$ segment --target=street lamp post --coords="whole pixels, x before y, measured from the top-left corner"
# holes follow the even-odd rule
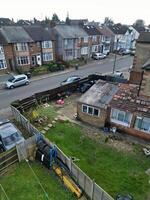
[[[117,55],[115,51],[115,56],[113,68],[113,75],[115,71],[116,63]],[[118,47],[119,38],[117,38],[116,48],[116,52]]]

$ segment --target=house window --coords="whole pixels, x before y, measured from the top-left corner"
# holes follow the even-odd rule
[[[88,47],[82,47],[81,50],[81,55],[87,55],[88,53]]]
[[[73,56],[73,50],[71,48],[70,50],[66,50],[66,56],[68,57],[69,56]]]
[[[134,127],[137,129],[138,129],[142,131],[150,133],[150,118],[142,117],[144,118],[140,117],[137,116],[136,119]]]
[[[84,43],[88,43],[88,37],[84,37]]]
[[[127,126],[129,126],[131,122],[132,116],[133,115],[129,112],[121,111],[117,109],[112,109],[111,112],[111,122],[117,123],[120,124]]]
[[[98,45],[93,45],[92,48],[92,52],[98,52]]]
[[[30,61],[28,56],[23,56],[21,57],[17,57],[17,64],[21,66],[23,65],[27,65],[30,64]]]
[[[100,110],[91,106],[83,105],[82,106],[82,112],[86,113],[90,115],[98,117],[100,114]]]
[[[52,48],[52,42],[50,41],[43,41],[42,44],[42,48]]]
[[[43,61],[49,61],[53,60],[53,53],[43,53]]]
[[[18,51],[28,51],[28,44],[26,43],[18,43],[16,44],[15,45],[15,50]]]
[[[7,65],[5,59],[1,59],[0,62],[0,70],[3,69],[7,68]]]
[[[92,36],[92,41],[95,42],[97,41],[97,36]]]
[[[2,46],[0,46],[0,54],[4,54],[4,51]]]

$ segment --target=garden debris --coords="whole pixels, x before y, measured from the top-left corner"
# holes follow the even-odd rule
[[[37,112],[37,111],[34,110],[32,113],[32,117],[34,120],[38,118],[39,116]]]
[[[53,119],[52,124],[55,124],[57,122],[54,120]]]
[[[75,157],[71,157],[71,160],[74,162],[81,160]]]
[[[52,124],[48,124],[48,126],[50,129],[53,125]]]
[[[47,131],[49,130],[49,127],[45,127],[44,130]]]
[[[150,176],[150,168],[144,172],[146,173],[146,174]]]
[[[50,105],[48,103],[44,103],[43,106],[45,108],[49,107]]]
[[[143,151],[146,156],[150,156],[150,149],[144,148],[143,147]]]
[[[45,134],[47,132],[44,130],[42,130],[41,133]]]
[[[58,120],[57,116],[56,118],[54,118],[55,121],[59,121]]]

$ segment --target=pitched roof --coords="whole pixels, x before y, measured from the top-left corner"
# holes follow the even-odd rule
[[[131,113],[135,112],[139,113],[138,112],[143,113],[143,115],[150,116],[150,98],[144,98],[138,97],[138,94],[139,86],[131,84],[119,84],[119,88],[117,92],[113,97],[110,103],[111,107],[116,108],[122,110],[131,112]]]
[[[79,26],[77,25],[68,25],[60,24],[62,25],[57,25],[53,28],[64,38],[74,38],[85,37],[89,35]]]
[[[101,35],[100,31],[94,26],[92,25],[84,25],[83,28],[86,32],[88,35]]]
[[[5,26],[1,27],[1,32],[5,38],[7,42],[7,43],[28,42],[32,42],[33,40],[31,38],[23,28],[18,26]]]
[[[134,29],[140,33],[145,31],[146,30],[145,27],[133,26]]]
[[[114,34],[125,34],[127,32],[128,28],[128,26],[126,25],[119,24],[116,24],[108,26]]]
[[[97,28],[100,32],[101,34],[105,36],[110,37],[114,36],[114,34],[109,28],[105,26],[100,26],[102,27],[97,27]]]
[[[144,32],[140,33],[139,37],[137,41],[137,42],[142,43],[150,43],[150,32]]]
[[[26,31],[35,42],[42,41],[48,41],[52,40],[51,35],[49,34],[47,30],[46,30],[41,26],[24,26],[25,31]]]
[[[118,86],[114,84],[105,82],[106,81],[99,81],[91,87],[86,93],[84,93],[78,101],[85,104],[93,106],[102,108],[106,108],[109,103],[112,99],[114,95],[117,91],[118,90]]]
[[[13,21],[8,18],[0,18],[0,24],[1,26],[8,25],[13,25],[15,23]]]
[[[0,45],[8,44],[7,43],[7,42],[5,38],[1,32],[1,29],[0,31]]]

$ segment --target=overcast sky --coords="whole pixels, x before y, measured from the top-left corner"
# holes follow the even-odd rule
[[[14,18],[15,22],[18,19],[31,19],[34,17],[38,19],[42,19],[46,16],[51,18],[52,14],[55,13],[59,16],[59,18],[63,20],[66,18],[67,12],[69,12],[69,17],[72,19],[87,18],[91,21],[92,20],[103,22],[104,18],[108,16],[112,18],[116,23],[120,22],[128,24],[132,24],[137,19],[142,19],[147,23],[145,24],[150,24],[150,0],[93,0],[0,0],[0,17],[5,17]]]

